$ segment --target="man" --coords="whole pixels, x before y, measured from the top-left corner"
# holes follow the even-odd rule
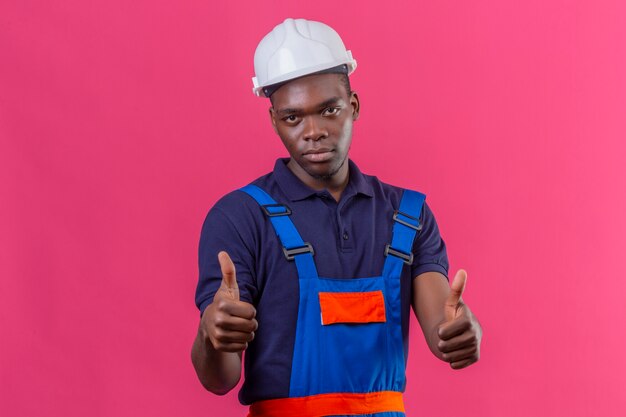
[[[421,194],[382,183],[376,178],[362,174],[348,157],[353,123],[359,116],[359,97],[350,87],[348,76],[357,66],[335,31],[321,22],[287,19],[261,41],[255,54],[255,94],[271,98],[270,120],[291,158],[277,160],[274,171],[223,197],[210,211],[203,226],[199,252],[200,277],[195,301],[203,314],[192,350],[192,360],[201,383],[211,392],[224,395],[239,382],[243,351],[245,355],[245,380],[239,395],[241,404],[251,404],[249,416],[322,416],[355,415],[405,416],[401,395],[405,387],[405,368],[408,351],[408,325],[411,305],[432,352],[458,370],[478,361],[482,331],[478,321],[461,299],[467,274],[460,269],[450,288],[447,281],[447,254],[434,217]]]

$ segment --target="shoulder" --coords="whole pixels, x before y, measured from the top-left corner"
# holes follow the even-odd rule
[[[400,209],[402,198],[407,190],[417,194],[403,204],[420,204],[420,208],[415,207],[413,215],[420,218],[420,223],[432,222],[434,216],[426,201],[426,195],[419,190],[402,187],[382,181],[375,176],[362,174],[363,181],[366,182],[372,191],[372,196],[377,207],[384,208],[387,212],[392,212]]]
[[[243,186],[226,194],[219,199],[212,208],[235,216],[249,214],[250,211],[257,212],[259,211],[258,204],[249,194],[241,190]],[[273,173],[271,172],[256,179],[250,183],[259,187],[265,190],[272,187],[275,182]]]
[[[250,215],[258,206],[254,200],[247,194],[239,189],[237,189],[226,194],[219,199],[210,210],[210,212],[216,211],[229,218],[237,218]]]
[[[363,174],[363,179],[371,188],[375,199],[381,200],[389,202],[394,209],[398,208],[403,195],[406,190],[413,191],[425,196],[425,194],[418,190],[405,188],[382,181],[375,176]]]
[[[236,228],[249,226],[263,220],[263,214],[257,202],[249,195],[240,189],[236,189],[229,192],[218,199],[210,209],[205,220],[205,228],[208,222],[214,224],[217,222],[229,222]],[[251,182],[264,189],[272,180],[271,177],[273,174],[269,173]]]

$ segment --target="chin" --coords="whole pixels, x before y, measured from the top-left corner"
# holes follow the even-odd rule
[[[329,161],[329,164],[322,164],[325,166],[323,167],[320,166],[318,170],[313,169],[312,170],[310,166],[306,171],[311,177],[321,180],[327,180],[331,178],[338,173],[341,168],[345,162],[345,160],[340,163],[331,164],[332,161]]]
[[[331,178],[334,174],[333,172],[326,170],[320,170],[306,169],[307,174],[312,177],[316,179],[326,179]]]

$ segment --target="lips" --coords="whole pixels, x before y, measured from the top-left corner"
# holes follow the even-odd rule
[[[330,160],[334,151],[331,149],[320,148],[320,149],[311,150],[304,153],[303,156],[306,159],[312,162],[324,162]]]

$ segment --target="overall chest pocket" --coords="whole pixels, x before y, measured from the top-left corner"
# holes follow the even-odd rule
[[[380,289],[376,291],[358,292],[319,292],[319,299],[322,325],[329,325],[337,323],[381,323],[386,322],[385,302],[383,293]]]

